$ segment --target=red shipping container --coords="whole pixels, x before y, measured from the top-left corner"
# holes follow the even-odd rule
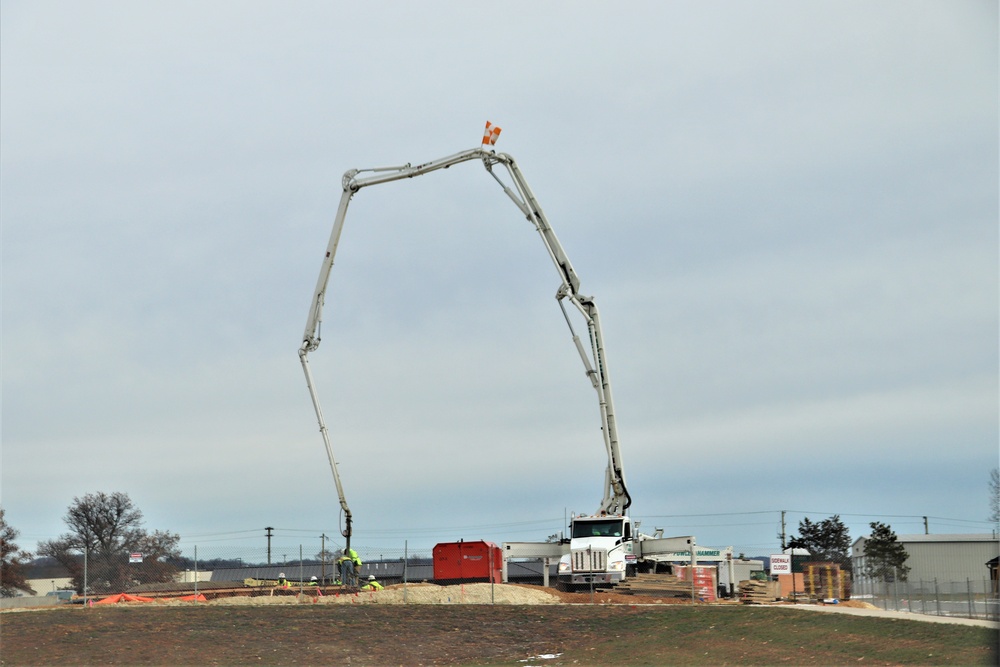
[[[502,551],[496,544],[483,541],[461,542],[439,543],[433,548],[433,566],[435,582],[441,584],[471,582],[483,582],[502,583]]]

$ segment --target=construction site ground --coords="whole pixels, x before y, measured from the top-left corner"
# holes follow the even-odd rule
[[[374,592],[318,596],[287,594],[227,597],[207,602],[163,601],[94,606],[70,605],[0,615],[0,665],[246,665],[530,665],[789,664],[997,664],[997,629],[900,621],[877,617],[885,614],[857,602],[852,611],[874,616],[808,613],[783,605],[743,605],[736,602],[692,603],[690,599],[594,592],[564,593],[535,586],[475,584],[444,586],[411,584]]]

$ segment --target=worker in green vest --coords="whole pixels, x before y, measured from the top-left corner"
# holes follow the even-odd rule
[[[374,575],[369,575],[367,583],[361,590],[369,590],[374,591],[379,590],[383,590],[384,586],[378,582],[376,580]]]
[[[362,561],[359,556],[357,552],[352,548],[347,550],[347,554],[353,563],[355,568],[355,572],[359,573],[362,565]]]
[[[342,572],[343,579],[347,585],[356,585],[362,564],[362,561],[357,553],[353,548],[349,548],[337,560],[338,569]]]

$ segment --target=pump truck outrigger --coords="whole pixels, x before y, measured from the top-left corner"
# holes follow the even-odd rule
[[[624,478],[610,382],[598,310],[593,298],[579,294],[580,281],[535,197],[511,155],[480,147],[414,166],[408,164],[400,166],[348,170],[342,180],[343,191],[311,304],[299,353],[335,483],[344,520],[342,534],[346,540],[345,552],[350,549],[352,518],[338,471],[329,434],[308,362],[308,354],[319,347],[322,311],[330,275],[350,201],[361,188],[419,176],[468,161],[479,160],[539,234],[562,282],[555,295],[590,380],[598,396],[603,437],[608,459],[603,498],[597,511],[597,515],[628,525],[628,519],[623,516],[631,502]],[[564,301],[569,301],[583,317],[589,334],[590,348],[589,354],[574,329]],[[503,167],[512,182],[512,189],[493,170],[497,166]],[[499,130],[494,129],[492,145]]]

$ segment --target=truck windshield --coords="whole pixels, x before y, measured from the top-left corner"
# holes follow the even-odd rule
[[[575,521],[573,525],[573,538],[582,538],[599,536],[604,537],[621,537],[623,534],[623,519],[600,519],[602,520]]]

